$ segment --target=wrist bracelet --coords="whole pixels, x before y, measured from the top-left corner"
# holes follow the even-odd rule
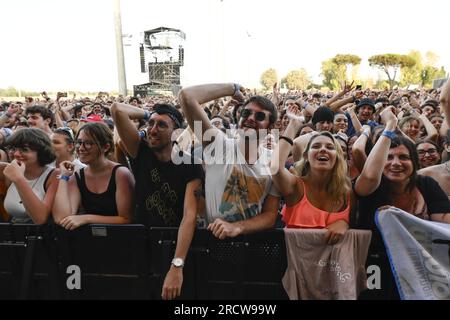
[[[239,93],[241,86],[239,84],[235,83],[234,84],[234,91],[233,96],[235,96]]]
[[[280,140],[284,140],[290,144],[292,147],[293,145],[293,140],[288,137],[284,136],[280,136],[279,139]]]
[[[146,110],[144,110],[144,115],[143,119],[146,121],[148,121],[150,118],[150,113]]]
[[[70,176],[60,175],[56,177],[60,180],[63,180],[67,182],[70,180]]]
[[[394,138],[397,136],[395,132],[394,131],[384,130],[382,134],[382,136],[384,136],[392,140]]]
[[[370,134],[369,131],[364,130],[362,133],[364,135],[368,138],[370,138]]]

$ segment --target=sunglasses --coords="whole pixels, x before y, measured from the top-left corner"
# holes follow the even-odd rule
[[[61,127],[54,130],[55,133],[62,133],[66,135],[73,141],[75,140],[74,135],[74,134],[71,128],[67,127]]]
[[[247,119],[248,117],[254,113],[255,113],[255,117],[256,121],[264,121],[266,118],[266,113],[259,111],[256,112],[250,109],[243,109],[241,112],[241,116],[243,119]]]

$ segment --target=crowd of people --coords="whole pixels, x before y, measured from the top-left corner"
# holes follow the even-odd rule
[[[339,243],[349,228],[369,229],[373,232],[370,253],[386,257],[384,246],[374,221],[375,210],[388,206],[394,206],[422,219],[450,224],[450,80],[440,89],[394,90],[365,90],[345,82],[340,92],[321,93],[315,90],[281,92],[276,84],[270,93],[251,91],[238,84],[208,84],[183,88],[178,97],[152,96],[114,97],[101,93],[95,99],[68,97],[60,92],[53,99],[44,92],[39,100],[27,97],[24,101],[2,101],[0,119],[0,173],[1,217],[4,222],[45,224],[54,223],[69,230],[91,223],[123,224],[138,223],[154,227],[179,227],[174,259],[165,278],[161,294],[163,299],[174,299],[180,295],[183,281],[183,267],[196,227],[203,225],[217,238],[224,239],[277,227],[326,229],[325,242],[330,245]]]

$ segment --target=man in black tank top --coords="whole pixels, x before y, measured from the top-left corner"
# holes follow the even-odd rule
[[[178,239],[174,258],[163,285],[162,295],[163,299],[172,299],[180,295],[183,276],[182,269],[195,229],[197,209],[196,192],[200,189],[204,174],[201,165],[190,164],[190,157],[186,154],[187,159],[181,164],[177,165],[172,162],[172,133],[181,126],[183,119],[182,115],[177,109],[170,105],[156,104],[152,113],[136,107],[120,103],[113,103],[111,110],[119,135],[128,154],[136,182],[136,203],[135,222],[154,227],[179,227]],[[147,137],[142,139],[132,120],[143,119],[148,121]]]

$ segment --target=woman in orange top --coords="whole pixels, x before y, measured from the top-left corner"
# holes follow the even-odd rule
[[[321,132],[311,138],[300,161],[295,164],[293,169],[289,172],[283,165],[287,158],[293,138],[301,125],[299,118],[300,112],[292,107],[290,114],[298,115],[293,117],[276,147],[272,161],[273,182],[285,199],[286,204],[282,211],[283,220],[288,228],[327,228],[326,240],[328,244],[335,244],[342,238],[349,227],[351,207],[354,209],[351,183],[347,175],[347,166],[342,149],[339,144],[329,132]]]

